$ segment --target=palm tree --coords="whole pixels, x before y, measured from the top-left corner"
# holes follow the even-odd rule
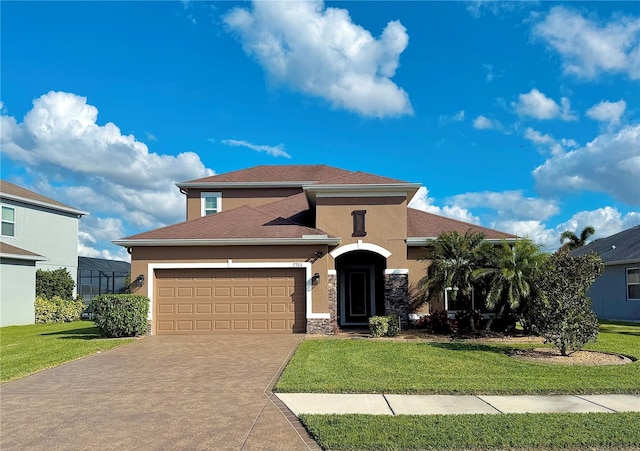
[[[532,282],[548,256],[541,251],[540,246],[527,239],[519,239],[511,247],[504,239],[501,246],[495,253],[493,261],[486,267],[473,270],[473,279],[485,279],[488,283],[488,290],[486,304],[488,308],[497,312],[496,317],[501,317],[508,306],[514,313],[522,306],[523,302],[530,298],[532,291]],[[487,329],[491,326],[492,318],[487,325]]]
[[[469,297],[471,293],[473,280],[472,275],[473,270],[479,267],[487,260],[490,247],[485,240],[485,235],[480,232],[473,232],[469,230],[463,235],[457,232],[442,232],[437,239],[428,241],[425,248],[426,252],[422,260],[430,260],[431,262],[424,277],[418,283],[418,288],[425,297],[432,298],[434,294],[439,294],[449,287],[457,289],[460,294]]]
[[[584,246],[586,243],[587,239],[595,233],[595,229],[591,226],[586,226],[582,231],[579,238],[574,232],[569,230],[565,231],[561,234],[560,242],[562,243],[562,249],[567,250],[572,250]]]

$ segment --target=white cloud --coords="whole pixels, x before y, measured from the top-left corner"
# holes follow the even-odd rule
[[[615,15],[607,22],[594,20],[584,17],[579,13],[562,6],[557,6],[552,8],[547,16],[541,21],[534,25],[532,30],[533,36],[542,39],[560,55],[565,73],[574,75],[581,78],[592,79],[603,73],[625,73],[632,79],[640,79],[640,18],[624,16],[619,14]]]
[[[432,204],[435,199],[428,197],[428,189],[425,187],[420,187],[418,191],[409,203],[409,207],[430,213],[474,224],[480,224],[480,219],[474,216],[467,210],[456,205],[440,207]]]
[[[547,150],[554,156],[563,154],[570,149],[578,147],[578,143],[572,139],[562,139],[558,141],[549,134],[544,134],[530,127],[525,130],[525,138],[533,142],[539,148]]]
[[[268,153],[267,154],[275,157],[279,157],[292,158],[284,149],[284,144],[278,144],[277,146],[261,145],[253,144],[244,140],[224,139],[222,143],[229,146],[240,147],[245,147],[255,151]]]
[[[530,1],[510,1],[478,0],[467,1],[467,10],[473,17],[478,18],[482,16],[486,12],[496,16],[499,16],[505,13],[511,13],[517,9],[526,7],[536,2]]]
[[[253,1],[251,10],[243,8],[234,8],[224,19],[228,27],[240,37],[245,52],[255,57],[272,80],[289,86],[304,93],[326,99],[335,107],[342,108],[365,116],[380,117],[405,115],[413,112],[407,93],[391,81],[399,65],[399,57],[408,45],[408,37],[405,27],[398,21],[389,21],[379,38],[374,38],[369,31],[352,22],[347,10],[338,8],[326,8],[321,0],[305,2],[285,2]]]
[[[438,121],[439,125],[446,125],[450,123],[457,122],[461,122],[464,120],[465,116],[465,110],[460,110],[454,114],[450,115],[440,115]]]
[[[559,208],[556,202],[552,200],[529,197],[525,197],[522,191],[518,190],[512,190],[501,192],[494,192],[488,191],[468,193],[453,196],[447,199],[447,204],[455,205],[460,208],[469,209],[479,207],[493,209],[498,218],[517,218],[521,220],[526,220],[533,219],[544,220],[558,213]]]
[[[623,99],[617,102],[603,101],[593,106],[587,110],[586,115],[590,118],[602,122],[606,122],[612,124],[619,124],[620,120],[626,109],[626,103]]]
[[[640,205],[640,184],[638,176],[640,172],[640,125],[629,125],[614,133],[610,132],[602,134],[586,145],[566,153],[555,155],[533,171],[538,189],[543,192],[574,191],[594,191],[607,193],[616,199],[631,205]]]
[[[576,116],[571,110],[570,102],[568,98],[564,97],[561,98],[561,106],[552,99],[548,97],[537,89],[533,88],[529,93],[520,94],[517,102],[511,102],[518,115],[532,117],[536,119],[543,120],[558,118],[565,120],[575,120]]]
[[[132,135],[124,135],[114,123],[97,124],[98,108],[87,103],[87,98],[70,93],[52,91],[34,100],[33,107],[20,123],[8,115],[0,116],[0,143],[4,157],[26,167],[30,177],[34,180],[32,189],[91,213],[83,220],[107,231],[122,230],[138,231],[173,223],[184,219],[184,198],[174,184],[178,182],[212,175],[213,171],[205,167],[196,153],[186,152],[173,156],[149,152],[147,146]],[[103,245],[113,246],[102,242],[116,236],[112,233],[98,232],[94,229],[91,234]],[[90,241],[80,242],[85,247]],[[122,221],[119,229],[117,221]]]
[[[492,129],[497,129],[501,128],[500,122],[496,120],[492,120],[482,115],[480,115],[474,119],[473,123],[473,127],[477,129],[483,130]]]

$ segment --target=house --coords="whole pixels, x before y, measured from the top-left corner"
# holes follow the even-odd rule
[[[112,293],[122,293],[129,287],[130,263],[122,261],[80,256],[78,260],[77,282],[78,292],[82,297],[83,303],[90,305],[93,298],[101,294]]]
[[[599,318],[617,320],[640,321],[640,226],[636,226],[605,238],[598,239],[586,245],[570,251],[572,256],[581,256],[595,251],[602,259],[605,266],[604,272],[598,277],[586,294],[592,301],[592,308]]]
[[[133,291],[151,298],[150,314],[151,328],[153,334],[232,333],[332,333],[341,327],[364,326],[373,315],[398,314],[404,323],[411,310],[410,290],[424,274],[426,266],[420,259],[424,243],[444,231],[483,231],[488,239],[515,238],[511,235],[409,208],[408,204],[421,185],[361,172],[355,172],[322,165],[260,166],[176,184],[186,198],[186,221],[118,240],[113,243],[126,247],[132,256]]]
[[[51,270],[61,268],[67,268],[75,282],[77,269],[77,246],[79,218],[86,213],[52,199],[4,180],[0,181],[1,228],[0,269],[2,281],[0,288],[0,326],[34,323],[35,273],[37,269]]]

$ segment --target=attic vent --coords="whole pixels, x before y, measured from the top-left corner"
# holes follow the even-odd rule
[[[353,232],[352,237],[362,237],[366,236],[365,222],[365,218],[366,210],[355,210],[352,212],[353,220]]]

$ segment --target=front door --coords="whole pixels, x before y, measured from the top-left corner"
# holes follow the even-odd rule
[[[343,282],[342,284],[341,325],[367,325],[369,317],[375,315],[375,292],[372,280],[373,266],[351,266],[344,268],[341,274]]]

